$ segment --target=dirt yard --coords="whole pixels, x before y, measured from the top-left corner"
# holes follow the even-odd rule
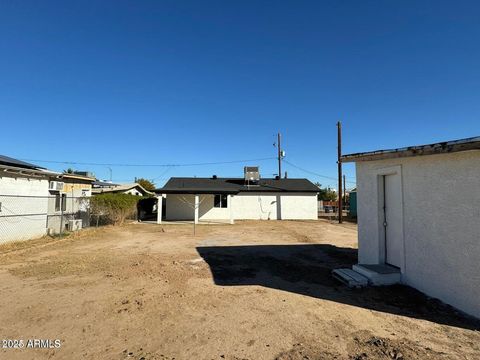
[[[463,317],[448,307],[403,286],[351,290],[336,282],[329,274],[333,268],[351,266],[356,260],[356,227],[350,224],[340,225],[327,222],[251,222],[229,225],[205,225],[197,227],[197,235],[193,238],[191,225],[134,224],[86,231],[62,240],[37,240],[21,246],[3,248],[0,257],[0,339],[59,339],[62,347],[49,349],[29,348],[0,350],[0,359],[336,359],[480,359],[480,327],[478,322]]]

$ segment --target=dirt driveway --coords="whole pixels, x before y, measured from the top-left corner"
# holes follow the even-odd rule
[[[477,322],[463,317],[447,307],[405,287],[374,288],[351,290],[335,282],[330,275],[331,268],[352,265],[356,260],[356,226],[331,224],[326,221],[306,222],[249,222],[230,225],[200,225],[194,238],[190,225],[172,225],[134,224],[86,231],[73,237],[57,241],[34,241],[26,248],[0,254],[0,339],[59,339],[62,347],[47,349],[0,349],[0,359],[326,359],[480,359],[480,327]]]

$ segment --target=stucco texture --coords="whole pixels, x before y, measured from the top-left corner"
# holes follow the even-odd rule
[[[250,193],[235,195],[228,199],[228,208],[215,208],[213,205],[214,199],[214,195],[200,195],[199,220],[228,220],[230,217],[231,206],[233,219],[244,220],[250,219],[257,220],[299,219],[310,220],[317,220],[317,199],[316,194],[275,194]],[[165,216],[167,220],[193,220],[194,214],[194,195],[167,195],[166,202],[166,212]]]
[[[21,176],[13,176],[6,174],[0,177],[0,243],[16,240],[24,240],[45,235],[48,203],[48,181],[45,179],[32,178]]]
[[[480,318],[480,151],[476,150],[456,153],[362,162],[357,162],[359,245],[359,263],[382,263],[382,250],[381,221],[379,199],[379,174],[390,169],[399,169],[403,202],[403,243],[404,261],[401,267],[402,281],[465,312]]]

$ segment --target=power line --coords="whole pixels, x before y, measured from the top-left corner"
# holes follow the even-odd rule
[[[337,178],[320,174],[303,168],[296,165],[284,159],[283,160],[284,162],[297,169],[315,176],[331,180],[337,180]],[[356,184],[356,182],[348,181],[347,182],[352,184]]]
[[[150,180],[154,181],[159,179],[163,179],[163,176],[167,174],[172,168],[173,167],[169,167],[158,176]]]
[[[99,166],[106,166],[129,167],[181,167],[200,166],[217,165],[239,163],[258,161],[264,161],[269,160],[276,159],[276,157],[269,157],[265,158],[249,159],[228,161],[214,162],[193,163],[177,164],[143,164],[121,163],[101,163],[83,162],[61,161],[44,160],[34,159],[19,159],[24,161],[44,163],[62,164],[67,165],[76,165]]]

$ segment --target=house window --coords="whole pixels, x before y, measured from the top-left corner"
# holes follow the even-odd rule
[[[219,194],[214,196],[214,207],[217,208],[227,208],[227,195],[221,194]]]
[[[55,211],[60,211],[60,195],[61,194],[57,193],[55,195]]]
[[[67,196],[66,194],[62,194],[61,196],[62,200],[62,211],[66,211]]]

